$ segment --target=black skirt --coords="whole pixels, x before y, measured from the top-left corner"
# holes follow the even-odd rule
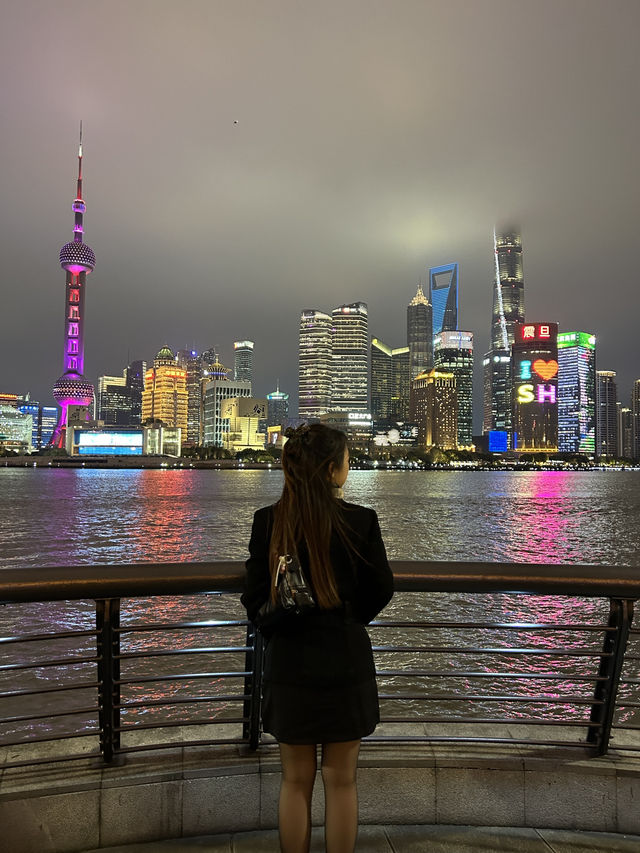
[[[356,740],[372,733],[379,721],[379,707],[374,664],[370,641],[365,626],[353,620],[342,608],[335,611],[316,611],[285,627],[270,638],[266,647],[262,712],[263,730],[273,735],[278,741],[294,744],[314,744]]]

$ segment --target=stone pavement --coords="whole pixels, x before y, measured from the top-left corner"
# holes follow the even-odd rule
[[[640,836],[609,833],[580,832],[557,829],[541,829],[428,825],[391,826],[362,826],[359,831],[357,853],[640,853]],[[82,853],[278,853],[279,848],[277,831],[271,830],[186,838],[96,849]],[[324,853],[322,829],[314,828],[312,836],[311,853]]]

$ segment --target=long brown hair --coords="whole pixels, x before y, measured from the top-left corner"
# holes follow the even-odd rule
[[[348,542],[339,502],[335,498],[330,473],[331,463],[337,468],[342,467],[347,449],[346,434],[322,424],[313,424],[293,430],[283,448],[282,463],[284,482],[282,495],[274,508],[274,520],[270,545],[270,564],[271,578],[275,577],[279,556],[288,553],[296,554],[300,545],[306,544],[309,560],[309,571],[318,606],[322,608],[336,607],[341,603],[330,559],[330,541],[332,530],[336,531],[348,546]],[[272,582],[272,600],[275,600],[275,589]]]

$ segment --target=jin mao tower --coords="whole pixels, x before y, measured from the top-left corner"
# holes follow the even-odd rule
[[[70,420],[88,420],[88,408],[94,400],[94,386],[83,376],[84,362],[84,304],[86,275],[95,269],[96,260],[93,250],[83,242],[83,215],[86,209],[82,193],[82,124],[78,154],[78,172],[76,197],[72,205],[75,216],[73,241],[62,246],[59,257],[60,265],[66,272],[63,374],[54,385],[52,394],[62,409],[50,443],[59,448],[65,448],[66,432]]]

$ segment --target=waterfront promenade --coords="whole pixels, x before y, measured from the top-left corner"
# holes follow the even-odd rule
[[[496,594],[508,589],[525,605],[532,592],[558,602],[552,615],[566,596],[609,598],[609,621],[523,622],[523,612],[497,622],[388,619],[371,631],[400,630],[401,644],[374,640],[386,707],[381,725],[363,747],[359,769],[361,850],[509,851],[515,837],[519,850],[627,850],[638,838],[595,839],[599,847],[574,846],[547,830],[640,836],[640,746],[637,721],[620,710],[637,706],[636,700],[619,700],[620,687],[640,683],[633,601],[640,596],[640,571],[631,567],[392,562],[400,601],[403,593]],[[196,625],[210,633],[196,645],[146,639],[152,631],[192,631],[192,620],[119,623],[120,599],[219,593],[234,603],[243,577],[240,563],[4,569],[0,574],[0,598],[5,616],[15,602],[96,601],[97,627],[67,633],[72,644],[91,637],[95,647],[74,650],[87,664],[89,681],[81,686],[94,696],[93,729],[71,728],[65,738],[40,733],[36,721],[50,725],[64,693],[78,687],[77,659],[60,650],[65,633],[50,633],[56,648],[50,661],[28,651],[43,636],[4,636],[3,650],[19,649],[3,672],[4,696],[19,701],[11,683],[25,667],[43,674],[49,665],[70,671],[73,681],[40,680],[23,695],[37,704],[2,716],[5,726],[28,723],[28,735],[3,737],[0,753],[0,825],[10,853],[74,853],[130,845],[131,853],[174,849],[274,850],[279,768],[276,744],[258,730],[261,664],[258,637],[240,620],[206,620]],[[150,677],[124,671],[131,662],[181,661],[187,653],[204,662],[180,675],[170,674],[165,664]],[[502,677],[513,685],[491,694],[495,674],[479,665],[483,654],[503,655]],[[168,682],[176,686],[171,694],[125,695],[126,686]],[[547,670],[567,660],[582,660],[581,673],[571,675],[576,695],[567,695],[566,675]],[[202,701],[232,708],[215,719],[198,717],[196,709]],[[542,678],[552,685],[544,695],[518,691],[519,682],[535,684]],[[426,629],[440,631],[445,624],[449,645],[419,638]],[[160,721],[153,716],[160,706],[176,707],[180,716]],[[322,789],[318,785],[313,816],[315,825],[322,823]],[[446,682],[465,678],[467,690],[447,695]],[[476,633],[466,645],[458,631],[491,631],[481,644]],[[403,670],[393,663],[408,653],[419,656]],[[424,677],[446,686],[419,692]],[[543,663],[533,672],[517,662],[523,658]],[[401,676],[409,686],[394,694],[390,686]],[[585,632],[586,639],[562,640],[566,632]],[[193,679],[205,684],[206,695],[196,695]],[[129,634],[142,636],[141,644],[125,645]],[[236,646],[223,636],[230,629],[236,633]],[[210,692],[217,682],[223,694]],[[463,827],[481,827],[476,835]],[[477,701],[483,715],[472,713]]]

